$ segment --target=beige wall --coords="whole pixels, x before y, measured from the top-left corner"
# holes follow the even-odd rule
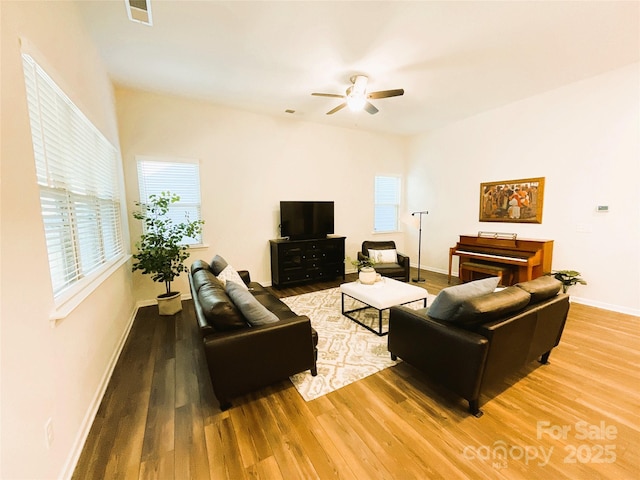
[[[249,269],[254,280],[267,284],[271,282],[268,240],[278,236],[279,200],[334,200],[336,213],[335,233],[346,236],[347,255],[354,259],[363,240],[375,238],[396,240],[400,249],[404,247],[403,234],[373,235],[373,186],[375,174],[403,174],[406,154],[405,139],[395,136],[377,134],[243,112],[188,99],[124,89],[116,89],[117,112],[127,187],[128,206],[132,207],[138,195],[135,155],[198,158],[201,165],[202,211],[205,222],[204,240],[210,247],[193,251],[189,263],[196,258],[210,259],[218,252],[236,269]],[[141,275],[135,275],[136,295],[139,301],[152,300],[164,288]],[[181,276],[175,286],[184,293],[189,291],[186,278]],[[133,241],[140,232],[140,225],[132,221],[130,225]]]
[[[575,300],[596,306],[640,315],[640,189],[637,182],[640,177],[640,79],[638,63],[622,68],[487,112],[412,139],[407,170],[407,195],[409,209],[428,209],[423,261],[424,266],[442,272],[447,270],[448,248],[456,243],[460,234],[474,234],[480,231],[516,232],[520,237],[554,239],[553,269],[577,269],[588,282],[588,286],[576,286],[570,291]],[[530,177],[546,177],[543,219],[541,224],[478,223],[479,183]],[[407,238],[408,251],[417,248],[416,237]],[[609,205],[609,213],[596,213],[596,205]]]
[[[118,138],[112,87],[72,4],[65,2],[15,2],[1,1],[0,6],[2,51],[1,56],[1,278],[1,455],[0,478],[50,479],[69,474],[94,410],[98,404],[102,387],[134,311],[130,266],[125,264],[116,271],[75,310],[54,327],[48,318],[54,308],[35,172],[20,53],[20,39],[38,54],[38,60],[109,140],[118,146]],[[46,447],[45,424],[50,417],[53,423],[54,440],[50,449]]]

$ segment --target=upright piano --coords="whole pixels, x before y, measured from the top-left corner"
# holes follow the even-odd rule
[[[495,236],[485,235],[481,232],[477,235],[461,235],[458,243],[449,250],[449,283],[451,279],[452,260],[454,255],[459,257],[459,264],[470,261],[509,268],[512,273],[511,278],[511,284],[531,280],[551,271],[553,248],[553,240],[525,239],[518,238],[514,235],[510,238],[496,234]]]

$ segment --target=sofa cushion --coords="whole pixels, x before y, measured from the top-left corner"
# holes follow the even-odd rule
[[[228,264],[224,258],[219,255],[216,255],[212,260],[210,263],[211,270],[213,271],[214,275],[218,275],[226,268]]]
[[[537,303],[557,295],[562,286],[562,282],[561,282],[552,276],[546,275],[530,281],[519,283],[515,285],[527,292],[531,295],[531,303]]]
[[[208,283],[212,283],[219,284],[223,289],[224,287],[221,283],[210,270],[206,269],[198,269],[192,276],[192,280],[195,291],[198,292],[202,286]]]
[[[524,309],[530,301],[530,295],[522,289],[518,288],[514,286],[510,286],[499,291],[468,299],[461,303],[456,312],[449,318],[449,322],[458,325],[469,328],[483,323],[505,317],[509,314]]]
[[[222,331],[237,330],[243,328],[248,328],[247,323],[226,293],[222,285],[219,281],[218,283],[207,283],[202,285],[198,293],[198,299],[204,315],[207,321],[217,331]]]
[[[440,292],[429,308],[428,316],[442,320],[448,320],[458,309],[461,304],[466,300],[493,292],[497,286],[499,281],[499,277],[491,277],[474,281],[451,287],[447,287]]]
[[[259,302],[247,288],[240,285],[234,281],[228,280],[225,286],[225,290],[235,305],[242,313],[248,322],[253,326],[265,325],[279,321],[278,317]]]
[[[242,279],[237,271],[231,265],[227,265],[217,276],[218,280],[220,280],[224,286],[227,281],[232,281],[240,285],[242,287],[240,288],[249,289],[245,283]]]
[[[201,270],[206,270],[210,271],[210,267],[209,264],[202,260],[198,259],[198,260],[194,261],[191,266],[191,273],[192,275]]]

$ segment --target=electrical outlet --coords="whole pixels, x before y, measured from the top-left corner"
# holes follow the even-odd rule
[[[52,418],[49,418],[45,424],[46,443],[47,447],[47,448],[51,448],[52,444],[53,444],[54,438],[53,422]]]

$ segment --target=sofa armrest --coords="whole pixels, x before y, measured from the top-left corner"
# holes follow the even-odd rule
[[[238,273],[241,278],[246,285],[250,285],[249,284],[251,281],[250,275],[249,271],[245,270],[238,270]]]
[[[398,264],[406,268],[410,267],[409,266],[410,257],[409,256],[399,252],[397,253],[398,263]]]
[[[217,397],[222,402],[232,397],[286,378],[291,375],[309,369],[315,369],[315,346],[313,342],[311,323],[307,316],[296,316],[267,325],[211,335],[204,338],[204,347],[212,383]]]
[[[401,306],[393,306],[390,311],[388,342],[388,348],[392,355],[399,357],[469,401],[475,400],[479,398],[482,377],[486,362],[489,344],[487,339],[479,334],[437,321],[420,312]]]

